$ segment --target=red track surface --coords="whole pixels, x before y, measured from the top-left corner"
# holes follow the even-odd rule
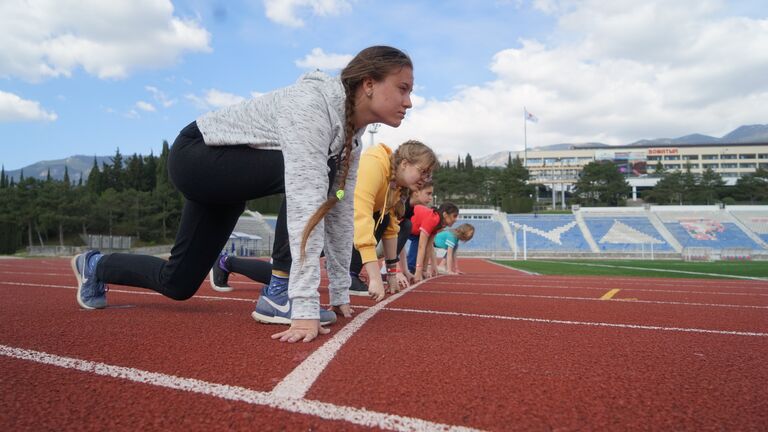
[[[439,429],[449,426],[493,430],[768,430],[768,282],[633,278],[528,276],[483,261],[464,259],[462,265],[469,275],[440,277],[422,284],[382,306],[353,296],[357,317],[334,324],[330,335],[308,344],[281,344],[268,338],[282,328],[257,324],[249,317],[260,286],[235,277],[236,291],[223,295],[204,285],[193,299],[179,303],[140,289],[112,286],[108,310],[80,311],[75,301],[75,279],[66,260],[42,260],[0,260],[0,430],[221,430],[225,429],[288,430]],[[610,290],[618,289],[611,300],[599,300]]]

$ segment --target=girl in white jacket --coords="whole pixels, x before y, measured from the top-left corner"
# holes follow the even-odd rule
[[[309,341],[330,331],[322,327],[318,288],[320,281],[320,252],[325,249],[332,306],[348,305],[349,268],[353,229],[352,197],[361,147],[359,139],[368,124],[381,123],[394,127],[399,126],[411,104],[410,96],[413,86],[413,66],[409,57],[397,48],[374,45],[356,55],[336,78],[318,72],[307,73],[296,84],[202,116],[182,130],[171,149],[168,165],[170,179],[186,199],[175,244],[167,261],[156,257],[116,253],[104,255],[94,250],[75,256],[71,263],[79,283],[77,299],[82,308],[97,309],[106,307],[106,290],[109,283],[148,288],[175,300],[186,300],[195,293],[218,257],[248,200],[284,192],[286,197],[287,242],[274,248],[285,252],[273,255],[273,278],[263,292],[255,311],[290,320],[290,329],[272,335],[283,342]],[[335,321],[333,312],[323,311],[323,323]],[[296,262],[291,264],[291,250]]]

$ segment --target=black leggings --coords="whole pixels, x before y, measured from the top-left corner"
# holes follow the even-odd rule
[[[405,218],[400,223],[400,230],[397,239],[397,247],[396,249],[398,259],[400,254],[400,253],[408,239],[412,225],[410,219]],[[363,264],[361,254],[353,247],[350,269],[350,273],[357,275],[361,272]],[[374,236],[377,243],[382,239],[384,231],[389,224],[390,215],[388,214],[383,218],[381,223],[377,226],[374,232]],[[373,218],[377,223],[380,216],[380,212],[375,212]]]
[[[97,279],[103,282],[151,289],[172,299],[185,300],[194,295],[225,245],[245,207],[245,201],[284,192],[284,164],[282,152],[271,150],[256,150],[247,146],[207,146],[197,126],[195,121],[182,130],[171,148],[168,161],[168,170],[171,181],[186,198],[177,235],[168,261],[151,256],[117,253],[105,255],[99,262],[96,273]],[[286,230],[277,229],[272,262],[275,268],[289,270],[291,261]],[[237,271],[255,279],[264,273],[266,262],[255,260],[238,260]],[[285,211],[278,217],[278,227],[285,224]]]

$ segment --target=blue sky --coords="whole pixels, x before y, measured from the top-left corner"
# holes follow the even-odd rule
[[[768,5],[762,0],[597,1],[553,0],[376,1],[370,0],[109,0],[4,0],[0,5],[0,130],[0,162],[10,171],[41,160],[59,159],[73,154],[112,155],[118,147],[123,154],[159,152],[163,139],[172,142],[179,130],[202,113],[294,82],[302,73],[319,67],[335,74],[358,50],[373,44],[389,44],[409,52],[415,64],[414,106],[399,129],[381,127],[375,140],[395,144],[411,138],[422,139],[446,157],[469,152],[475,157],[523,148],[523,105],[541,120],[526,127],[529,147],[565,142],[602,142],[619,145],[645,138],[675,137],[694,132],[720,136],[743,124],[768,124]]]

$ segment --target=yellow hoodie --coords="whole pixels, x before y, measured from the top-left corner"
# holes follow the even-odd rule
[[[394,208],[385,209],[389,194],[395,194],[395,203],[399,198],[400,192],[399,188],[392,190],[389,186],[391,167],[390,157],[393,152],[389,147],[383,144],[377,144],[363,152],[359,164],[358,175],[354,193],[354,246],[360,252],[363,264],[377,260],[376,248],[375,229],[382,220],[386,212],[390,214],[389,224],[383,235],[384,239],[397,237],[399,230],[399,222],[394,212]],[[373,216],[378,211],[381,215],[375,222]]]

